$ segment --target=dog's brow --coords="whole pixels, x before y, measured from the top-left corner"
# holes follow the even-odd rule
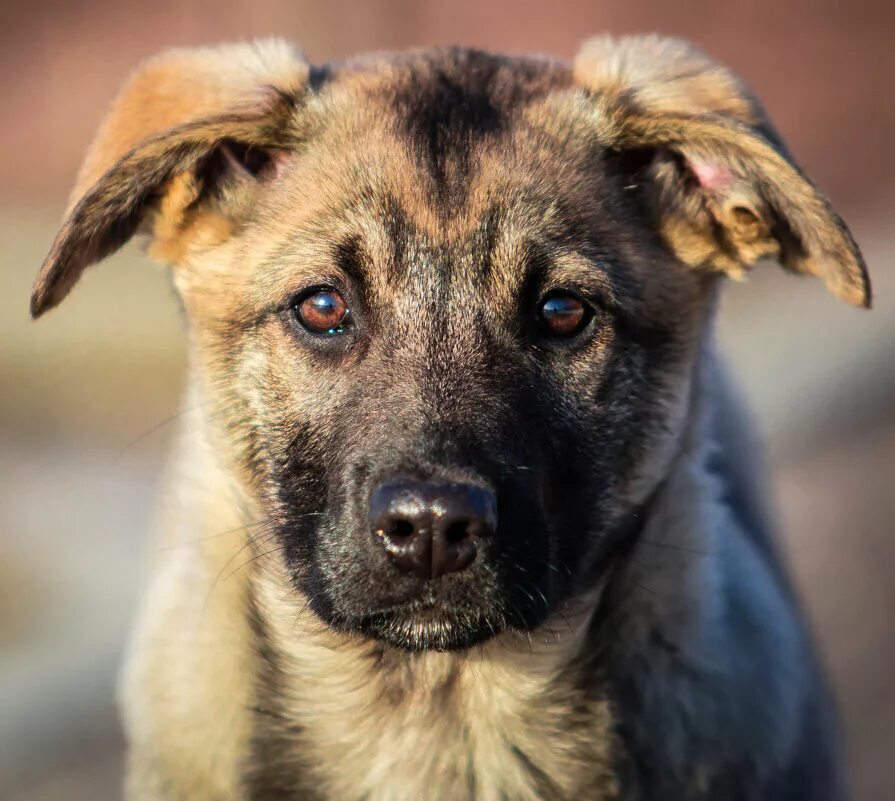
[[[480,259],[479,264],[482,281],[487,282],[492,278],[494,267],[494,255],[499,243],[499,237],[502,223],[501,206],[497,203],[492,203],[480,217],[477,225],[469,238],[470,249],[476,251]]]
[[[420,232],[396,197],[389,193],[378,193],[371,187],[362,186],[336,206],[329,206],[303,220],[274,246],[259,265],[260,275],[270,275],[305,268],[305,272],[328,273],[337,272],[367,295],[373,284],[399,282],[409,245],[420,236]]]
[[[619,304],[619,300],[614,289],[610,274],[613,270],[614,260],[607,258],[585,254],[579,250],[563,249],[551,255],[544,277],[546,282],[576,286],[585,286],[600,294],[606,304],[616,308]]]
[[[361,287],[365,284],[365,267],[368,257],[363,248],[361,237],[357,235],[352,235],[332,246],[332,256],[334,264],[352,281]]]
[[[332,246],[332,262],[340,273],[344,276],[367,306],[370,301],[370,277],[371,257],[364,245],[362,237],[357,234],[352,234]]]

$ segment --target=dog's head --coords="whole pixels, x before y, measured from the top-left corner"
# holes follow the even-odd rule
[[[280,42],[167,53],[139,70],[111,110],[81,172],[70,212],[38,278],[31,305],[35,317],[60,302],[86,267],[116,249],[140,227],[150,234],[152,253],[171,264],[186,311],[203,393],[231,469],[274,525],[292,582],[324,621],[408,648],[459,648],[508,628],[531,629],[595,576],[603,557],[666,470],[687,424],[692,375],[720,275],[737,275],[767,255],[794,271],[820,276],[838,297],[868,305],[869,285],[859,252],[842,222],[794,165],[756,104],[728,72],[676,41],[640,38],[590,41],[573,64],[452,49],[372,57],[315,69]]]

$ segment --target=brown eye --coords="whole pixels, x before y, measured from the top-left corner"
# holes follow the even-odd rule
[[[543,330],[547,335],[555,337],[571,337],[583,330],[591,316],[589,308],[581,299],[569,294],[557,293],[546,298],[542,303],[539,310],[539,317]]]
[[[349,311],[343,297],[336,290],[322,289],[313,292],[302,299],[295,307],[295,314],[300,323],[309,331],[316,334],[336,335],[344,333],[349,315]]]

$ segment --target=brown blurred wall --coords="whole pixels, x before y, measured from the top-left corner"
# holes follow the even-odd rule
[[[755,410],[771,454],[769,482],[775,486],[785,547],[843,703],[856,801],[895,799],[895,780],[890,765],[895,714],[895,634],[890,618],[895,605],[895,504],[895,225],[895,162],[890,153],[895,137],[895,1],[748,2],[457,0],[452,3],[249,0],[0,2],[0,529],[0,796],[6,801],[97,801],[118,798],[121,744],[113,709],[114,679],[143,567],[156,483],[174,431],[184,366],[182,327],[164,270],[152,270],[132,245],[87,276],[67,304],[35,325],[26,319],[28,289],[61,214],[81,156],[118,85],[139,60],[163,48],[275,34],[293,40],[316,62],[370,49],[457,43],[511,51],[539,51],[570,57],[588,34],[654,31],[689,38],[738,72],[762,100],[802,165],[844,214],[867,256],[877,293],[872,315],[834,303],[818,284],[762,269],[747,286],[728,287],[720,318],[720,338]]]
[[[895,69],[895,3],[880,0],[797,2],[754,0],[748,3],[578,0],[547,2],[543,0],[458,0],[426,3],[413,0],[346,2],[197,0],[22,2],[4,0],[0,16],[0,89],[4,118],[0,139],[0,200],[59,203],[102,111],[122,79],[138,60],[164,47],[274,34],[294,40],[316,61],[364,50],[427,44],[465,44],[495,49],[538,51],[571,57],[582,37],[598,31],[627,32],[655,31],[690,38],[742,74],[765,103],[802,164],[835,199],[851,204],[870,199],[895,178],[895,163],[889,144],[895,140],[895,103],[889,102]]]

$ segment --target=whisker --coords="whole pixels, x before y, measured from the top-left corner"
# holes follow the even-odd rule
[[[172,423],[190,412],[197,411],[202,408],[209,405],[212,401],[206,401],[193,407],[182,409],[162,420],[127,443],[112,459],[112,464],[115,465],[126,455],[128,451],[158,431]]]
[[[699,549],[695,549],[669,543],[666,543],[655,541],[640,537],[637,542],[659,548],[691,554],[700,555],[709,555],[709,552]]]
[[[179,542],[156,549],[156,553],[162,553],[184,547],[187,547],[231,534],[237,533],[241,531],[245,531],[267,522],[267,517],[261,520],[253,522],[240,526],[233,527],[213,534],[193,538],[183,542]]]
[[[284,551],[286,546],[280,545],[275,548],[266,551],[256,555],[251,558],[229,573],[222,581],[226,581],[231,577],[248,565],[262,558],[277,552]]]
[[[300,620],[306,611],[309,607],[311,602],[310,598],[308,598],[296,615],[293,622],[292,631],[294,632]]]
[[[640,589],[654,596],[657,596],[657,593],[653,590],[629,576],[625,576],[625,579],[633,584]]]
[[[210,585],[203,603],[203,611],[205,608],[213,593],[225,572],[235,559],[248,548],[254,545],[262,546],[268,542],[277,535],[278,531],[275,527],[267,527],[272,525],[272,521],[266,520],[257,526],[257,532],[247,537],[245,541],[226,561],[220,569]]]

